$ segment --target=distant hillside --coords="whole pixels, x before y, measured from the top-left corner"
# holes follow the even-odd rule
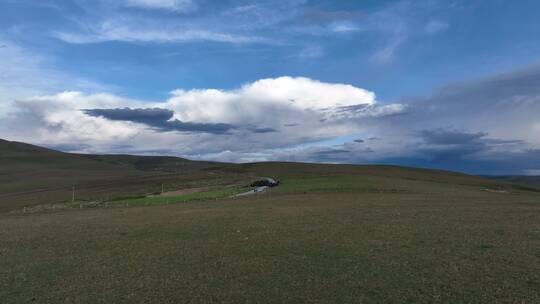
[[[188,163],[185,159],[126,156],[95,156],[65,155],[44,151],[76,163],[79,167],[93,164],[102,168],[127,168],[143,176],[93,181],[77,185],[78,195],[98,200],[69,202],[71,190],[41,192],[31,184],[26,184],[27,192],[1,201],[7,203],[17,200],[22,204],[52,202],[31,208],[19,208],[12,213],[0,213],[0,287],[1,303],[63,303],[68,297],[72,303],[107,303],[132,302],[156,303],[213,302],[217,299],[225,303],[504,303],[539,303],[540,223],[537,216],[540,194],[515,185],[454,172],[393,166],[320,164],[273,162],[242,164],[215,164],[211,167],[168,173],[132,169]],[[278,186],[250,196],[229,197],[249,184],[249,180],[235,179],[242,176],[249,179],[261,176],[273,177],[281,181]],[[42,174],[46,182],[56,166],[45,165],[25,176],[31,180]],[[159,190],[163,182],[171,195],[127,196]],[[75,171],[68,171],[72,179],[78,177]]]
[[[498,181],[525,185],[532,186],[538,188],[540,188],[540,176],[530,176],[512,175],[508,175],[506,176],[483,176],[486,178]]]
[[[28,144],[0,140],[0,211],[11,210],[22,206],[70,201],[74,192],[77,200],[108,200],[123,197],[147,195],[165,190],[174,191],[181,189],[222,185],[241,184],[258,176],[268,176],[284,181],[279,191],[291,191],[302,194],[308,183],[321,183],[320,187],[316,186],[317,191],[327,191],[328,186],[324,180],[329,178],[341,182],[332,186],[343,191],[403,191],[416,193],[447,192],[461,191],[464,186],[479,190],[492,190],[510,192],[522,190],[536,190],[529,186],[505,183],[517,181],[512,179],[489,180],[485,178],[447,171],[376,165],[343,165],[273,162],[242,164],[233,164],[197,161],[174,157],[119,155],[93,155],[65,153]]]
[[[97,161],[79,155],[61,152],[41,147],[23,143],[0,140],[0,162],[2,174],[11,173],[30,173],[27,171],[38,171],[51,169],[55,171],[64,169],[71,170],[88,170],[92,171],[109,170],[125,170],[125,167],[120,167],[110,163]]]
[[[0,157],[16,157],[26,155],[35,155],[39,154],[44,155],[58,155],[63,153],[53,150],[37,146],[24,143],[4,140],[0,138]]]
[[[201,178],[210,174],[200,170],[215,164],[210,162],[200,162],[174,157],[137,156],[125,155],[90,155],[66,153],[28,144],[0,139],[0,210],[21,205],[67,200],[71,198],[73,186],[77,189],[77,197],[87,199],[106,196],[131,195],[141,194],[155,191],[160,188],[162,183],[170,183],[179,175],[190,175],[194,174]]]
[[[229,164],[222,167],[216,167],[226,172],[251,173],[256,175],[271,176],[278,179],[283,178],[317,178],[329,176],[357,175],[361,176],[386,178],[394,181],[403,180],[425,182],[431,182],[458,185],[470,185],[490,187],[502,187],[507,186],[506,184],[476,176],[461,173],[442,170],[427,169],[387,165],[364,165],[342,164],[297,163],[283,162],[262,162],[260,163],[236,164]]]
[[[220,165],[221,163],[202,161],[192,161],[184,158],[167,156],[147,156],[125,155],[102,155],[82,154],[78,154],[78,156],[88,159],[105,163],[116,165],[127,166],[137,170],[148,171],[178,172],[188,169],[201,169],[209,166]]]

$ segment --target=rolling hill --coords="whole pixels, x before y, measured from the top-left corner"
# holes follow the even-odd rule
[[[218,163],[190,161],[186,159],[174,157],[136,156],[128,155],[89,155],[65,153],[24,143],[0,140],[0,210],[8,210],[23,206],[71,200],[74,186],[77,199],[99,199],[138,195],[159,191],[163,184],[167,187],[181,187],[180,183],[186,179],[210,179],[214,177],[203,170]]]
[[[532,186],[533,187],[540,188],[540,176],[515,175],[509,175],[503,176],[505,175],[501,176],[483,176],[486,178],[498,181],[517,184],[524,185]]]
[[[180,158],[119,155],[84,155],[64,153],[24,144],[2,141],[0,145],[1,206],[0,215],[0,297],[3,303],[35,302],[40,303],[207,303],[211,302],[252,303],[537,303],[540,299],[540,194],[536,189],[459,173],[392,166],[335,165],[275,162],[243,164],[194,162]],[[280,186],[261,194],[240,198],[230,198],[231,185],[241,185],[258,176],[270,176],[280,180]],[[20,208],[24,206],[70,201],[72,184],[77,187],[77,204],[51,204],[57,208]],[[176,194],[172,196],[142,196],[158,190],[162,184]],[[86,204],[82,202],[97,199],[101,204]]]
[[[72,201],[74,196],[76,201],[86,201],[93,200],[104,201],[126,197],[137,197],[157,192],[209,186],[239,184],[258,176],[271,176],[279,179],[304,180],[310,178],[355,176],[363,186],[378,180],[377,188],[393,188],[406,182],[412,187],[417,184],[420,189],[424,183],[455,185],[473,185],[479,188],[506,188],[519,186],[454,172],[392,166],[362,165],[337,165],[275,162],[244,164],[231,164],[188,160],[183,158],[159,156],[109,155],[75,154],[61,152],[23,143],[0,140],[0,210],[7,211],[27,206]],[[530,187],[524,189],[535,190]]]

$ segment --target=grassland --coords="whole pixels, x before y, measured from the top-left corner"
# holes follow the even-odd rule
[[[174,190],[186,188],[243,184],[254,177],[247,174],[231,173],[224,173],[218,170],[206,170],[210,167],[221,165],[218,163],[191,161],[182,158],[121,155],[88,155],[64,153],[27,144],[0,140],[0,212],[20,209],[26,206],[67,203],[72,201],[74,188],[77,202],[89,202],[110,200],[123,197],[148,195],[166,190]]]
[[[487,178],[498,181],[517,184],[520,185],[526,185],[538,188],[540,188],[540,176],[533,176],[513,175],[509,175],[507,176],[486,176],[486,179]]]
[[[195,201],[212,200],[228,198],[236,194],[237,194],[247,190],[245,188],[236,186],[237,187],[231,186],[227,187],[224,187],[186,194],[174,196],[161,196],[141,197],[124,199],[120,199],[112,201],[106,201],[103,203],[107,203],[113,206],[143,206],[158,205],[180,203],[190,202]]]
[[[150,206],[56,210],[33,213],[0,213],[0,298],[6,303],[351,303],[540,303],[540,196],[537,192],[507,184],[449,172],[382,166],[350,166],[274,163],[243,165],[222,165],[211,168],[228,176],[272,176],[281,179],[281,185],[262,195],[233,199],[214,193],[223,198],[171,204],[156,201]]]

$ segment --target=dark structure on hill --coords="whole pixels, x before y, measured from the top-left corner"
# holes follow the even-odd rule
[[[261,187],[265,186],[270,187],[275,187],[279,185],[279,181],[276,180],[272,178],[270,178],[266,177],[254,182],[249,186],[254,187]]]

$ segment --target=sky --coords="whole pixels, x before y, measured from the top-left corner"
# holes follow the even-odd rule
[[[540,175],[540,2],[533,0],[395,0],[320,1],[310,0],[56,0],[0,0],[0,138],[31,143],[69,152],[183,156],[187,158],[236,162],[275,161],[370,164],[389,164],[444,169],[476,174],[507,174]]]

